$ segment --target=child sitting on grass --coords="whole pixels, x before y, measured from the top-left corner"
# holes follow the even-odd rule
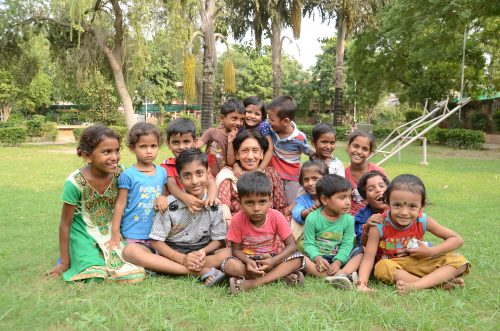
[[[230,255],[230,249],[217,250],[223,247],[223,242],[226,236],[226,226],[222,211],[218,206],[206,207],[196,213],[191,213],[185,204],[171,194],[167,199],[169,204],[167,212],[156,214],[151,232],[149,236],[152,240],[152,248],[148,247],[139,243],[128,244],[124,250],[124,256],[127,260],[151,270],[162,273],[178,275],[194,274],[200,276],[205,285],[211,286],[221,281],[225,275],[214,267],[220,265],[223,260]],[[176,160],[176,167],[182,184],[186,192],[202,200],[205,198],[208,181],[208,163],[206,155],[197,149],[188,149],[181,152]]]
[[[232,256],[226,259],[222,265],[222,270],[230,277],[230,291],[234,294],[269,283],[284,277],[288,285],[303,285],[304,277],[300,270],[304,267],[304,256],[296,251],[295,241],[288,223],[283,215],[278,210],[270,209],[271,203],[271,183],[265,174],[261,172],[250,172],[242,175],[237,182],[237,188],[242,210],[234,215],[228,231],[227,240],[231,242]],[[285,246],[281,252],[278,251],[278,244],[279,240],[283,241]]]
[[[128,242],[141,242],[150,246],[149,234],[152,226],[154,214],[154,200],[162,194],[167,178],[165,169],[153,163],[157,156],[161,140],[161,132],[151,123],[137,123],[130,130],[128,136],[128,147],[136,156],[136,163],[124,171],[118,179],[119,190],[118,197],[113,214],[111,234],[111,238],[107,244],[109,248],[119,247],[120,242],[123,238]]]
[[[324,162],[328,169],[328,173],[333,174],[337,174],[345,178],[345,169],[342,161],[333,155],[335,149],[336,139],[336,132],[335,128],[330,125],[326,123],[318,123],[313,127],[312,132],[312,144],[315,150],[315,153],[312,157],[312,159],[316,159]]]
[[[453,252],[464,244],[462,238],[455,232],[441,225],[435,220],[427,216],[422,210],[426,202],[426,192],[424,184],[417,176],[407,174],[395,177],[389,185],[385,194],[385,199],[390,209],[384,215],[385,222],[369,229],[368,241],[359,271],[359,280],[356,287],[362,291],[368,291],[368,280],[375,261],[374,275],[379,280],[396,284],[396,290],[400,293],[405,293],[412,290],[429,288],[441,286],[445,289],[465,286],[462,276],[469,272],[470,266],[464,256]],[[432,247],[428,247],[424,241],[424,235],[427,230],[445,241]]]
[[[183,118],[179,118],[170,122],[166,131],[166,141],[169,148],[174,156],[165,160],[161,165],[167,171],[167,192],[171,194],[184,203],[192,213],[200,211],[204,207],[213,205],[217,203],[217,188],[213,179],[209,174],[208,191],[206,200],[202,200],[198,197],[187,193],[183,191],[183,186],[178,174],[176,167],[176,159],[182,151],[189,149],[194,148],[196,141],[196,127],[194,122],[189,119]],[[165,195],[157,198],[157,206],[160,212],[165,212],[167,204]]]
[[[313,211],[307,216],[304,229],[304,251],[310,259],[306,259],[306,272],[319,277],[326,277],[325,280],[338,287],[347,288],[352,288],[351,280],[346,276],[354,274],[358,266],[351,263],[350,259],[361,252],[357,247],[353,250],[354,234],[354,219],[349,213],[351,202],[351,185],[344,177],[333,174],[329,174],[318,180],[316,187],[316,193],[322,206]],[[356,278],[356,273],[352,277]]]

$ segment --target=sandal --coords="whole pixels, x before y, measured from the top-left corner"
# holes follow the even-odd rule
[[[325,278],[325,281],[337,288],[347,290],[351,289],[353,285],[351,281],[346,275],[342,274],[340,274],[333,276],[329,276]]]
[[[229,281],[230,285],[230,293],[233,294],[239,294],[243,292],[244,290],[243,285],[245,281],[245,278],[243,277],[231,277]],[[239,283],[237,282],[240,281]]]
[[[283,278],[283,279],[288,286],[303,286],[304,284],[304,274],[300,271],[295,271],[291,273]]]
[[[226,276],[225,273],[213,267],[211,267],[209,272],[206,273],[199,277],[199,281],[204,283],[207,287],[210,287],[219,283],[224,280]],[[216,276],[209,282],[205,284],[205,280],[212,276]]]

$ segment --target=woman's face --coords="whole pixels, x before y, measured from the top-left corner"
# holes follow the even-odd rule
[[[236,159],[239,160],[241,166],[243,170],[248,171],[255,171],[258,167],[260,162],[263,158],[263,151],[258,141],[254,137],[249,137],[243,141],[236,153]]]

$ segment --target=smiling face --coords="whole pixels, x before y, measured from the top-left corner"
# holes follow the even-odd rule
[[[244,120],[245,115],[239,113],[235,111],[231,112],[226,115],[221,115],[220,118],[223,125],[226,131],[229,132],[233,130],[237,130],[241,127],[243,126]]]
[[[100,176],[113,173],[116,171],[120,157],[120,146],[119,141],[115,138],[105,137],[95,148],[90,154],[85,153],[83,156],[87,162],[91,167],[92,171],[97,175]]]
[[[351,205],[351,190],[346,190],[348,191],[337,192],[331,196],[327,197],[323,195],[319,198],[325,211],[328,216],[338,217],[339,216],[349,212]]]
[[[259,125],[262,121],[262,112],[259,107],[255,105],[249,104],[245,109],[245,123],[247,127],[252,128],[253,128]]]
[[[389,198],[390,215],[391,221],[400,227],[405,227],[411,224],[415,220],[416,220],[420,213],[422,208],[422,197],[420,194],[416,193],[406,190],[394,189],[390,194]]]
[[[200,160],[195,160],[185,164],[182,168],[179,174],[180,180],[184,187],[186,192],[194,196],[201,198],[203,197],[205,190],[208,185],[208,174],[207,169]]]
[[[317,166],[312,166],[310,167],[302,170],[302,185],[305,190],[314,197],[316,194],[316,184],[319,179],[323,177],[323,176],[320,170]]]
[[[249,137],[242,142],[239,148],[236,152],[236,158],[240,163],[243,170],[248,171],[253,171],[257,169],[261,160],[263,159],[263,151],[258,141],[254,137]]]
[[[174,155],[176,159],[182,151],[185,150],[192,148],[195,146],[195,142],[192,133],[186,133],[182,134],[176,133],[178,134],[172,134],[169,139],[168,144],[169,149],[171,150]]]
[[[382,198],[384,194],[387,189],[387,185],[384,181],[382,177],[377,175],[378,176],[371,177],[367,180],[365,189],[366,193],[366,203],[371,207],[374,212],[380,212],[385,211],[388,207]]]
[[[269,195],[265,195],[251,194],[240,198],[240,203],[242,210],[245,214],[255,226],[260,226],[266,221],[267,213],[271,205],[271,199]]]
[[[321,134],[317,140],[313,142],[316,152],[316,156],[322,160],[330,159],[335,148],[336,141],[336,137],[334,133],[330,132],[328,133]]]
[[[159,142],[156,136],[152,134],[146,135],[141,135],[135,145],[130,148],[136,156],[138,165],[142,165],[147,166],[151,165],[156,158],[158,153]]]
[[[363,136],[359,136],[354,138],[352,142],[347,146],[347,152],[349,156],[351,163],[356,165],[360,165],[366,162],[371,153],[370,141],[369,138]]]
[[[273,109],[268,112],[268,121],[273,131],[280,133],[285,132],[288,127],[290,123],[290,121],[288,118],[280,119],[278,115],[278,110],[274,109]]]

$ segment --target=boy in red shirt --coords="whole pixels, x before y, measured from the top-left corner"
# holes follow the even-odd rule
[[[289,225],[284,216],[278,210],[270,209],[271,201],[271,183],[265,174],[260,172],[250,172],[242,175],[237,182],[238,196],[241,203],[242,210],[234,215],[229,228],[226,240],[231,242],[232,256],[224,261],[221,268],[230,277],[230,291],[234,294],[271,282],[284,277],[287,284],[292,285],[303,285],[304,277],[301,271],[304,267],[305,263],[304,255],[296,251],[296,244]],[[285,247],[281,252],[277,251],[279,240],[284,241]]]

